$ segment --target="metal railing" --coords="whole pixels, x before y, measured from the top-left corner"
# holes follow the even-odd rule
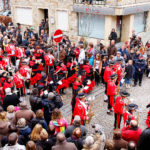
[[[150,0],[74,0],[74,4],[82,4],[97,5],[103,5],[118,6],[123,6],[128,5],[139,4],[146,3],[150,2]]]
[[[74,0],[74,3],[79,4],[88,4],[91,5],[89,4],[98,5],[105,5],[107,0]]]

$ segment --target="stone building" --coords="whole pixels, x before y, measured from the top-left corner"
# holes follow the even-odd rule
[[[49,22],[49,34],[53,33],[57,29],[62,29],[64,34],[68,35],[75,43],[81,36],[87,37],[86,38],[91,41],[96,42],[97,39],[101,39],[106,43],[108,43],[108,38],[112,28],[116,29],[118,37],[118,41],[127,41],[131,35],[133,28],[137,34],[146,31],[150,30],[150,0],[93,0],[93,6],[86,3],[82,4],[82,0],[13,0],[11,3],[12,18],[15,23],[21,23],[23,27],[29,26],[33,26],[37,30],[39,29],[39,25],[42,19],[48,18]]]

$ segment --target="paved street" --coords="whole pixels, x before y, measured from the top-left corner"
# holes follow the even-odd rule
[[[109,115],[108,116],[106,112],[107,108],[107,102],[106,104],[103,100],[104,87],[102,85],[98,87],[95,87],[94,92],[88,96],[93,96],[93,95],[97,98],[94,100],[94,104],[93,109],[95,113],[95,115],[91,121],[89,125],[87,125],[87,126],[89,130],[90,128],[89,133],[93,133],[92,132],[91,124],[98,123],[103,126],[103,128],[107,138],[111,138],[112,136],[113,129],[114,117]],[[142,127],[142,129],[146,128],[145,122],[147,115],[147,111],[146,106],[150,101],[150,79],[149,79],[145,77],[144,78],[142,86],[142,87],[137,86],[127,90],[129,91],[131,95],[129,98],[132,101],[139,106],[139,119],[140,127]],[[67,118],[68,122],[70,122],[71,114],[71,109],[70,105],[71,97],[71,89],[67,89],[66,92],[68,94],[64,96],[64,102],[65,104],[62,109],[63,115]],[[101,91],[98,96],[96,96],[95,95],[98,91]],[[137,115],[137,112],[134,114]],[[128,103],[128,99],[126,102]],[[123,124],[123,121],[122,122]]]

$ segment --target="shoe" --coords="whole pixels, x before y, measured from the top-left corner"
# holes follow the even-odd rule
[[[105,99],[104,102],[108,103],[108,99]]]
[[[136,84],[134,84],[133,87],[136,87]]]
[[[139,86],[141,86],[141,83],[139,83]]]
[[[107,114],[110,115],[111,115],[111,111],[109,110],[107,110]]]

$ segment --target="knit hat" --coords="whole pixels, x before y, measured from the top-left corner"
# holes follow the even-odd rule
[[[26,123],[26,120],[24,118],[20,118],[17,123],[17,125],[20,129],[21,128],[25,127]]]

